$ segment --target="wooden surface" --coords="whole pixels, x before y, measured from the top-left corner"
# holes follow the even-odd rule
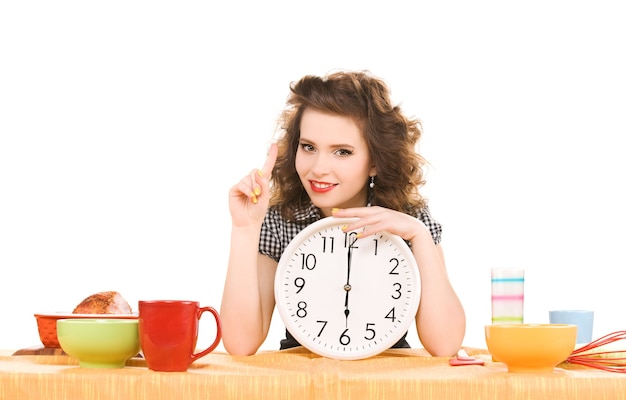
[[[508,373],[505,365],[492,359],[484,349],[465,349],[469,355],[484,360],[484,365],[450,366],[448,357],[431,357],[422,349],[392,349],[369,359],[354,361],[343,361],[324,358],[299,348],[282,351],[264,352],[251,356],[232,356],[224,353],[214,352],[194,362],[187,372],[156,372],[148,369],[144,359],[132,358],[124,368],[110,369],[81,368],[75,359],[64,355],[32,355],[12,356],[13,351],[0,354],[0,399],[59,400],[167,400],[183,398],[187,400],[253,400],[257,399],[288,400],[318,400],[415,399],[419,398],[449,400],[469,399],[476,400],[561,400],[626,399],[626,374],[610,372],[564,363],[556,367],[553,372],[529,373]],[[19,351],[51,352],[56,350],[31,348]]]
[[[41,346],[33,346],[27,348],[21,349],[14,352],[13,355],[67,355],[61,348],[52,348]]]

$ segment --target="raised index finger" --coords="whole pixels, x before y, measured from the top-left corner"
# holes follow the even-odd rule
[[[268,152],[268,156],[264,165],[261,170],[262,173],[264,177],[268,177],[270,176],[275,164],[277,157],[278,148],[276,143],[272,143]]]

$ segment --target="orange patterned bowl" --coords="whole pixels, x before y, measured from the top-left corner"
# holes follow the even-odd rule
[[[485,336],[488,349],[494,360],[506,364],[509,372],[552,372],[557,365],[563,362],[571,355],[575,348],[577,331],[576,325],[562,324],[496,324],[485,326]]]
[[[138,314],[84,314],[62,313],[38,313],[34,315],[36,319],[40,339],[43,345],[48,348],[61,348],[57,335],[57,320],[62,319],[89,318],[123,319],[138,319]]]

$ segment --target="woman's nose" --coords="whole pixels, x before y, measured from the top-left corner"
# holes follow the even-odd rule
[[[315,158],[311,169],[313,173],[319,176],[325,175],[329,173],[331,164],[331,161],[329,157],[322,154],[318,154]]]

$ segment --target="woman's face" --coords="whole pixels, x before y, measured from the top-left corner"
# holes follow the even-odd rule
[[[339,208],[358,207],[365,206],[367,202],[367,192],[369,177],[376,173],[370,157],[368,148],[360,128],[351,118],[326,113],[313,109],[308,108],[303,112],[300,128],[300,139],[295,161],[295,167],[303,185],[314,205],[321,209],[323,216],[329,216],[333,207]]]

